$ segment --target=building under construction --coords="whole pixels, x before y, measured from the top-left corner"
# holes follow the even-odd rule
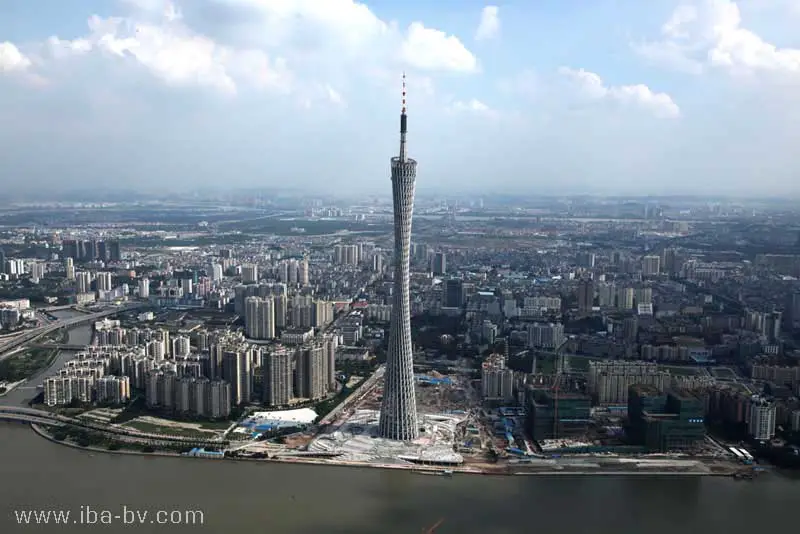
[[[536,441],[552,439],[582,436],[586,434],[591,420],[591,400],[590,396],[574,392],[560,392],[557,387],[552,389],[539,389],[529,388],[527,396],[526,417],[526,426],[530,437]]]

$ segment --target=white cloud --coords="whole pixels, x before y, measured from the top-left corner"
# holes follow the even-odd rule
[[[102,18],[97,16],[89,17],[89,35],[73,40],[64,40],[52,36],[47,43],[49,50],[55,59],[71,55],[84,55],[93,51],[118,62],[133,60],[169,85],[181,86],[194,85],[209,87],[230,94],[236,93],[238,84],[245,84],[258,88],[286,88],[290,80],[282,59],[271,60],[263,51],[252,49],[242,50],[220,45],[209,38],[195,33],[183,24],[172,7],[165,11],[161,23],[141,23],[129,18],[115,17]]]
[[[495,38],[499,33],[500,29],[499,8],[496,6],[491,5],[483,8],[480,21],[475,36],[475,40],[485,40]]]
[[[610,100],[625,104],[630,104],[640,107],[649,111],[659,118],[676,118],[681,114],[678,106],[668,94],[655,92],[643,84],[611,86],[606,85],[600,76],[595,73],[580,69],[576,70],[566,67],[561,67],[558,72],[573,83],[581,95],[592,100]]]
[[[261,0],[212,0],[211,4],[218,10],[222,9],[229,26],[227,32],[215,27],[226,40],[271,49],[292,49],[292,62],[305,65],[314,65],[315,70],[324,69],[329,65],[356,64],[363,68],[367,64],[398,67],[406,66],[429,71],[473,72],[477,70],[477,60],[458,37],[426,26],[421,22],[412,22],[404,32],[395,23],[382,20],[366,4],[352,0],[307,0],[268,2]],[[192,4],[186,2],[186,10]]]
[[[754,91],[723,76],[712,79],[696,77],[641,77],[627,62],[595,63],[597,73],[573,69],[536,68],[542,52],[533,48],[530,35],[513,36],[505,28],[486,69],[460,38],[476,37],[476,19],[443,32],[434,19],[402,24],[381,18],[364,4],[350,0],[173,0],[126,0],[98,17],[74,7],[90,23],[84,31],[66,34],[61,24],[38,36],[42,41],[1,45],[4,70],[12,49],[24,58],[22,72],[0,78],[0,145],[6,147],[0,171],[22,189],[31,182],[54,188],[131,184],[144,189],[256,186],[268,188],[292,185],[302,189],[345,194],[365,190],[386,194],[386,157],[396,153],[401,71],[408,72],[411,150],[420,163],[420,186],[447,191],[485,187],[487,174],[494,190],[559,192],[605,188],[602,192],[715,190],[799,192],[792,150],[798,137],[797,92]],[[742,23],[728,11],[712,12],[696,3],[695,9],[683,8],[665,24],[658,42],[642,45],[696,73],[715,68],[736,70],[786,51],[777,47],[751,56],[740,51]],[[584,65],[585,20],[578,15],[565,24],[564,65]],[[770,21],[776,11],[755,13],[739,2],[749,26],[776,41],[792,43],[793,36]],[[611,49],[614,31],[592,36],[592,46]],[[455,8],[438,16],[462,21]],[[35,75],[47,79],[46,88],[34,87]],[[477,73],[481,76],[442,76],[447,73]]]
[[[709,67],[721,68],[733,73],[769,72],[795,75],[800,73],[800,49],[778,47],[742,25],[741,12],[737,3],[729,0],[702,0],[698,2],[686,2],[678,6],[661,29],[662,40],[635,46],[636,50],[649,59],[698,73]]]
[[[26,70],[31,64],[30,59],[21,53],[19,49],[13,44],[9,42],[0,42],[0,72]]]
[[[463,44],[458,38],[436,29],[427,28],[421,23],[415,22],[410,25],[401,49],[401,55],[404,61],[410,65],[421,70],[433,71],[438,70],[470,73],[476,71],[478,67],[477,59]]]
[[[326,85],[325,88],[328,98],[332,103],[343,106],[346,104],[342,96],[339,92],[329,85]]]
[[[171,86],[205,86],[231,95],[243,88],[267,89],[295,93],[301,103],[310,98],[328,98],[318,87],[331,84],[344,102],[342,91],[355,84],[352,74],[357,71],[364,77],[385,78],[389,70],[395,75],[405,68],[432,73],[447,71],[470,73],[478,71],[478,60],[457,37],[414,21],[405,32],[377,17],[366,5],[352,0],[300,0],[292,2],[264,2],[260,0],[198,0],[178,4],[165,0],[124,0],[129,11],[123,16],[89,18],[87,34],[73,39],[53,36],[43,45],[34,64],[47,77],[48,62],[92,54],[120,64],[137,64]],[[30,61],[16,57],[17,48],[8,43],[3,62],[20,67]],[[219,16],[211,20],[197,19],[202,10],[201,2]],[[195,25],[189,26],[183,12],[192,13]],[[426,78],[426,93],[432,93],[433,82]]]
[[[457,112],[468,112],[486,115],[491,115],[495,112],[488,105],[477,99],[473,98],[465,101],[459,100],[454,101],[448,108],[450,111]]]

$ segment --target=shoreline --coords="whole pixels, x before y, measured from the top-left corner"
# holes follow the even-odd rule
[[[465,467],[437,467],[417,465],[391,464],[374,464],[357,462],[322,460],[314,458],[208,458],[188,456],[183,454],[159,451],[149,452],[122,449],[114,450],[89,446],[85,447],[66,441],[59,441],[39,425],[30,423],[31,430],[39,436],[55,444],[93,453],[117,454],[147,457],[183,458],[198,460],[292,464],[369,469],[382,469],[437,476],[444,476],[448,470],[454,475],[511,476],[632,476],[647,476],[671,477],[675,476],[688,477],[727,477],[732,478],[735,471],[707,471],[695,470],[685,471],[639,470],[635,469],[621,470],[562,469],[522,470],[513,470],[508,469],[494,471]]]

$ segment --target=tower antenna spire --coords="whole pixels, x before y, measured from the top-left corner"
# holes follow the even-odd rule
[[[407,102],[406,98],[407,94],[406,81],[406,76],[404,71],[402,78],[402,102],[400,127],[400,148],[399,157],[400,161],[405,161],[407,158],[406,136],[407,132]]]

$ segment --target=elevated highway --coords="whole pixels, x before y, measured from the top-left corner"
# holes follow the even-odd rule
[[[46,312],[61,311],[75,309],[78,307],[75,305],[63,305],[61,306],[53,306],[38,308],[35,309],[35,311],[40,312]]]
[[[86,346],[82,345],[63,344],[55,343],[33,343],[28,346],[32,348],[43,349],[55,349],[62,350],[77,351],[84,350]]]
[[[133,303],[124,306],[116,307],[110,309],[84,315],[55,322],[36,328],[24,333],[13,339],[6,340],[0,344],[0,356],[6,353],[31,342],[43,336],[63,328],[68,328],[85,323],[93,322],[102,318],[144,307],[148,304],[142,303]]]

